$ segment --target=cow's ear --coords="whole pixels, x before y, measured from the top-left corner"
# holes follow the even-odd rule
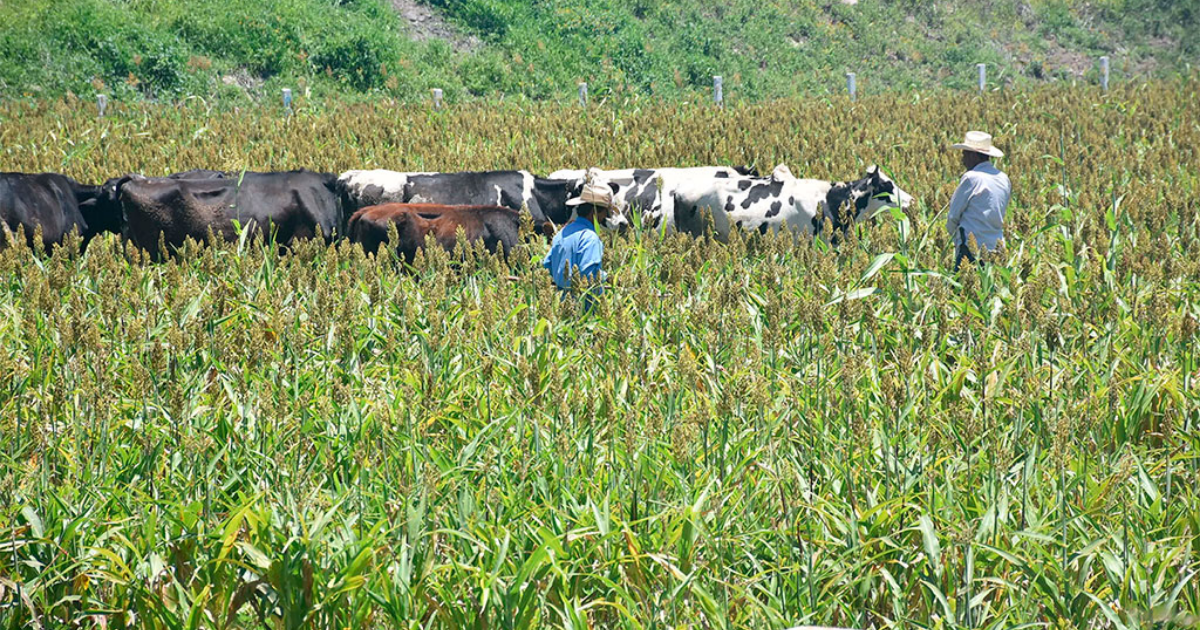
[[[877,165],[872,164],[868,167],[866,171],[867,175],[875,177],[879,175],[879,170]]]

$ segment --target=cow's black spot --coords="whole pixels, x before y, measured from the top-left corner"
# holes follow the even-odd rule
[[[718,172],[715,174],[715,178],[725,179],[729,179],[729,174],[725,172]]]
[[[788,202],[789,206],[794,206],[795,204],[795,202],[794,197],[789,197]]]
[[[635,169],[633,173],[633,178],[639,185],[644,184],[655,176],[656,172],[650,169]]]
[[[748,180],[742,180],[738,182],[738,190],[744,191],[750,187],[752,183]]]
[[[893,182],[888,181],[876,187],[871,197],[877,197],[882,196],[890,200],[894,199],[898,201],[895,196],[895,186]]]
[[[773,182],[766,184],[755,184],[749,190],[746,198],[741,205],[743,209],[748,209],[755,203],[773,196],[778,196],[782,186],[782,182]]]
[[[734,211],[735,207],[733,203],[733,197],[729,195],[727,202],[725,206],[725,210],[727,213],[731,213]]]
[[[376,184],[372,184],[364,187],[362,191],[362,201],[372,204],[379,204],[382,200],[384,191],[382,187]]]
[[[659,207],[657,180],[652,180],[645,185],[638,193],[636,197],[632,200],[631,204],[644,210]]]
[[[768,218],[773,217],[779,214],[782,208],[782,201],[776,200],[770,205],[770,209],[768,211],[765,215]]]
[[[692,205],[690,211],[692,217],[694,217],[698,216],[699,212],[699,206],[695,205]]]
[[[737,228],[741,229],[743,226],[743,221],[740,220],[735,223],[735,224]]]
[[[835,229],[841,229],[842,225],[841,218],[841,206],[850,200],[852,191],[850,186],[843,184],[838,184],[833,186],[827,194],[826,201],[827,206],[826,211]],[[820,214],[815,220],[820,217]]]
[[[765,222],[760,224],[758,229],[761,235],[766,235],[769,229],[769,224]]]
[[[872,195],[868,194],[861,194],[855,199],[856,215],[866,209],[872,199]]]

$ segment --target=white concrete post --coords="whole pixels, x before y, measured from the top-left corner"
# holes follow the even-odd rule
[[[441,110],[442,108],[443,89],[434,88],[432,91],[432,95],[434,107],[435,110]]]
[[[1108,56],[1100,56],[1101,76],[1101,86],[1104,91],[1108,91],[1109,86],[1110,66],[1110,60]]]
[[[107,95],[103,94],[96,94],[98,109],[99,117],[104,117],[108,101]]]
[[[715,104],[719,107],[723,107],[723,77],[719,75],[713,75],[713,96]]]
[[[581,82],[578,86],[579,103],[581,107],[587,107],[587,98],[588,84],[585,82]]]
[[[986,63],[979,63],[976,64],[978,75],[978,83],[979,91],[981,95],[986,91]]]
[[[847,88],[851,102],[856,100],[856,75],[853,71],[846,74],[847,82]]]
[[[291,114],[292,112],[292,92],[290,88],[282,88],[282,100],[284,108],[286,113]]]

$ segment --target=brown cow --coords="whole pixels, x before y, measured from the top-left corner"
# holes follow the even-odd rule
[[[348,234],[351,241],[360,244],[367,253],[376,253],[381,244],[388,243],[388,223],[395,223],[399,242],[394,244],[395,251],[411,264],[418,249],[424,248],[426,235],[431,234],[444,249],[452,252],[457,240],[457,231],[461,226],[468,242],[482,241],[485,247],[493,253],[501,252],[506,255],[517,244],[519,236],[519,212],[503,206],[451,206],[432,204],[410,204],[390,203],[363,208],[355,213],[348,222]]]

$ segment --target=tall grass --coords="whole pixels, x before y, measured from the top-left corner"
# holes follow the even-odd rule
[[[110,237],[44,254],[19,246],[0,251],[0,620],[3,627],[572,627],[784,627],[805,623],[879,628],[1194,627],[1200,610],[1196,367],[1198,106],[1187,84],[1154,83],[1113,93],[1043,90],[981,102],[948,96],[908,103],[789,101],[717,112],[660,106],[636,110],[472,109],[436,113],[378,105],[302,112],[290,121],[255,112],[209,113],[195,107],[127,109],[100,123],[64,104],[6,104],[0,110],[0,164],[7,170],[63,169],[82,179],[192,167],[448,169],[751,162],[767,168],[782,159],[804,174],[844,178],[880,161],[922,202],[854,231],[839,247],[772,237],[728,242],[644,234],[606,235],[611,287],[589,315],[559,297],[537,262],[546,245],[530,239],[508,263],[471,252],[463,265],[432,251],[410,273],[348,245],[303,245],[285,258],[254,242],[194,247],[159,265]],[[1007,248],[954,276],[941,212],[958,174],[945,144],[971,126],[995,131],[1016,187]]]

